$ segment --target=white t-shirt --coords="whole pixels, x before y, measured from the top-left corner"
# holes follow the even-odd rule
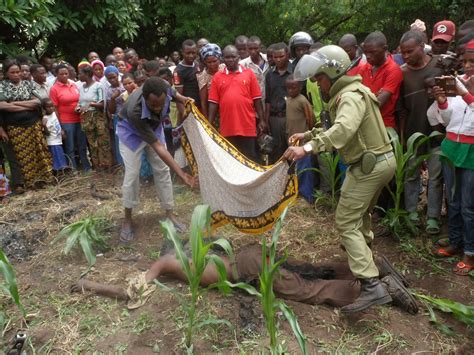
[[[92,82],[94,83],[85,89],[83,82],[79,87],[80,98],[79,99],[79,106],[83,106],[87,105],[92,102],[99,102],[104,101],[104,93],[102,84],[98,82]],[[96,109],[90,105],[88,111],[95,111]]]
[[[55,112],[52,113],[52,114],[44,116],[43,121],[49,133],[47,137],[46,136],[48,146],[57,145],[62,145],[61,128],[60,124]]]

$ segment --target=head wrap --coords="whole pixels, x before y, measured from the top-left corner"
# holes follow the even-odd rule
[[[201,60],[204,61],[207,57],[212,56],[216,57],[220,59],[222,58],[222,52],[220,48],[217,44],[212,43],[208,43],[201,48],[200,53]]]
[[[106,76],[111,73],[115,73],[115,74],[119,75],[119,71],[117,67],[110,65],[111,66],[107,66],[105,69],[104,75]]]
[[[78,66],[78,70],[85,66],[90,66],[90,64],[87,60],[84,59],[78,64],[77,68]]]
[[[427,31],[426,30],[426,27],[425,23],[421,20],[420,19],[416,19],[415,22],[410,25],[410,29],[413,30],[417,30],[423,32]]]
[[[93,67],[98,64],[99,65],[104,69],[105,65],[104,67],[104,63],[100,60],[98,59],[93,61],[92,61],[90,65]]]

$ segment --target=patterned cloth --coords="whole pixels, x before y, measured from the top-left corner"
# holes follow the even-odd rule
[[[47,183],[52,182],[53,178],[52,171],[52,162],[42,130],[42,125],[39,121],[29,127],[25,127],[7,126],[7,133],[16,157],[18,161],[24,178],[26,188],[32,187],[39,182],[43,182]]]
[[[242,232],[253,234],[261,233],[271,228],[286,206],[295,201],[297,196],[298,186],[296,175],[288,175],[288,164],[283,160],[272,166],[261,166],[248,159],[243,155],[214,129],[194,105],[187,104],[186,119],[183,124],[184,130],[182,145],[188,161],[194,175],[199,175],[199,183],[203,201],[211,206],[212,214],[212,228],[215,229],[223,225],[231,223]]]
[[[107,120],[103,112],[99,111],[88,111],[81,115],[82,119],[81,126],[86,135],[89,146],[90,155],[94,168],[110,168],[113,164],[112,148],[111,146],[110,137],[108,129]]]

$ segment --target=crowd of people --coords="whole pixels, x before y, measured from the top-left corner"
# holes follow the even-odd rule
[[[445,134],[445,139],[433,139],[417,152],[418,156],[427,152],[431,155],[405,182],[404,206],[412,221],[419,223],[418,202],[422,187],[420,170],[426,167],[428,175],[426,233],[440,233],[443,193],[447,198],[449,241],[439,246],[434,253],[443,257],[462,256],[454,271],[457,275],[467,275],[474,267],[474,144],[473,84],[474,70],[474,20],[467,21],[457,28],[453,22],[444,20],[435,24],[429,37],[424,23],[417,19],[402,36],[396,49],[389,51],[386,38],[381,31],[371,32],[360,44],[353,34],[344,34],[336,45],[326,46],[313,40],[307,32],[297,32],[289,40],[264,46],[259,37],[242,35],[223,48],[205,38],[184,41],[180,51],[149,60],[140,57],[134,49],[116,47],[102,60],[98,53],[92,51],[76,66],[45,55],[35,65],[27,56],[3,61],[0,85],[0,138],[2,142],[1,162],[8,161],[12,190],[16,193],[41,187],[52,182],[57,175],[93,170],[106,173],[119,164],[124,166],[123,199],[125,215],[119,239],[126,244],[134,239],[132,211],[138,204],[140,176],[152,175],[163,208],[179,232],[187,228],[173,214],[174,201],[170,168],[192,188],[198,182],[173,159],[179,144],[180,126],[184,119],[184,105],[190,100],[218,131],[247,158],[261,164],[270,165],[283,159],[296,160],[300,196],[313,203],[315,188],[327,193],[330,189],[322,154],[334,148],[341,157],[339,169],[347,172],[335,221],[349,255],[349,266],[355,276],[371,280],[378,275],[369,249],[373,236],[370,224],[370,211],[376,203],[387,210],[391,202],[383,187],[392,183],[394,160],[387,130],[391,130],[405,143],[411,135],[418,132],[427,135],[436,130]],[[380,169],[377,182],[364,197],[347,194],[362,188],[355,168],[360,165],[363,177]],[[367,244],[358,257],[355,246],[347,240],[362,238]],[[372,159],[375,166],[383,160],[387,167],[371,168],[366,174],[364,162]],[[378,282],[362,284],[362,290],[376,289]],[[307,70],[320,62],[325,71]],[[377,302],[385,302],[388,298],[383,294]],[[320,174],[306,169],[317,167]],[[360,197],[361,206],[353,206]],[[454,85],[444,85],[454,78]],[[373,154],[358,155],[359,151]]]

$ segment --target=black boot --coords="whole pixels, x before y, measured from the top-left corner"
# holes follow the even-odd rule
[[[354,313],[362,311],[374,305],[380,305],[389,303],[393,300],[387,291],[382,285],[378,278],[367,278],[365,279],[359,279],[361,286],[361,292],[359,296],[353,303],[348,305],[341,308],[341,313]]]

